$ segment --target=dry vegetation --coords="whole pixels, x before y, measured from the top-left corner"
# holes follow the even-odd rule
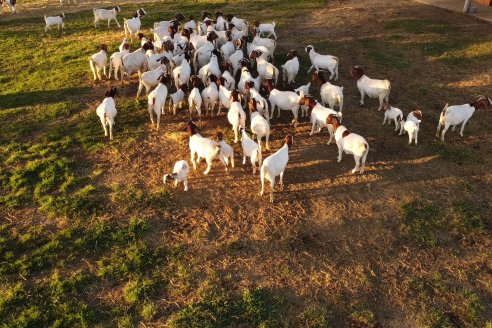
[[[353,160],[349,155],[336,164],[336,145],[326,146],[327,132],[309,138],[306,120],[293,132],[288,112],[273,121],[272,151],[278,148],[285,133],[295,133],[296,140],[284,178],[285,188],[276,190],[276,204],[268,204],[268,197],[259,197],[259,178],[252,176],[251,167],[240,165],[227,175],[218,162],[207,177],[202,174],[205,165],[191,175],[189,192],[163,186],[161,176],[179,159],[189,159],[186,135],[181,132],[186,115],[184,108],[174,117],[166,115],[159,133],[149,124],[145,99],[135,102],[136,82],[122,86],[123,97],[117,99],[118,110],[114,142],[104,139],[95,110],[105,89],[115,81],[92,84],[86,59],[100,42],[108,42],[115,51],[124,33],[113,28],[94,31],[91,20],[88,1],[70,8],[65,32],[43,35],[41,13],[60,10],[51,2],[46,10],[35,2],[27,3],[17,18],[0,18],[1,53],[8,54],[0,64],[0,179],[1,183],[0,256],[0,324],[5,327],[64,326],[278,327],[480,327],[492,325],[491,196],[491,123],[488,110],[477,112],[466,127],[464,140],[449,131],[446,144],[433,139],[438,116],[445,103],[458,104],[470,101],[478,94],[492,95],[492,26],[482,21],[411,1],[309,1],[205,2],[149,2],[142,5],[150,14],[144,20],[144,28],[178,11],[197,14],[202,10],[220,8],[251,20],[257,18],[278,21],[278,61],[292,47],[301,53],[302,74],[297,80],[305,84],[308,59],[302,48],[308,44],[341,58],[340,82],[345,92],[344,124],[367,139],[371,147],[365,175],[352,175]],[[366,108],[358,108],[359,93],[347,70],[353,63],[364,66],[367,76],[392,80],[391,102],[407,112],[418,107],[425,111],[418,146],[408,146],[406,137],[397,138],[392,128],[384,125],[375,100],[366,101]],[[230,141],[232,133],[224,116],[204,119],[199,125],[208,137],[220,128]],[[128,17],[135,5],[124,5],[122,17]]]

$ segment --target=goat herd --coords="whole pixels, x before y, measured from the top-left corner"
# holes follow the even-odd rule
[[[154,23],[151,37],[147,38],[141,32],[141,19],[147,12],[141,7],[132,18],[124,20],[125,37],[119,48],[109,59],[109,75],[106,74],[107,62],[107,48],[105,44],[89,60],[94,79],[102,79],[101,72],[110,80],[113,70],[115,79],[119,80],[138,72],[139,80],[137,99],[145,87],[148,98],[148,109],[151,121],[159,129],[160,119],[166,107],[174,114],[181,104],[187,100],[190,118],[187,124],[192,165],[194,169],[203,157],[208,164],[204,174],[208,174],[216,157],[224,164],[226,171],[230,161],[234,168],[234,149],[225,142],[221,131],[212,139],[203,137],[200,130],[191,119],[195,116],[201,119],[203,109],[213,117],[216,108],[219,116],[223,106],[227,111],[227,117],[233,129],[235,144],[241,139],[243,162],[249,157],[255,174],[257,162],[260,169],[261,192],[263,196],[265,179],[270,181],[270,199],[272,203],[276,175],[280,177],[280,185],[289,157],[288,153],[293,141],[292,135],[286,135],[283,147],[262,161],[262,139],[265,138],[265,148],[269,149],[270,122],[277,107],[279,118],[282,109],[293,113],[293,125],[297,126],[299,109],[302,117],[309,115],[312,127],[310,135],[326,126],[330,135],[328,145],[335,139],[338,149],[338,162],[342,162],[342,152],[354,155],[355,166],[351,173],[363,173],[369,148],[367,141],[361,136],[351,132],[342,124],[343,88],[332,84],[325,77],[324,71],[330,73],[329,80],[337,80],[339,60],[336,56],[318,54],[312,45],[305,46],[305,50],[311,62],[309,73],[314,69],[312,80],[319,87],[321,102],[317,101],[309,92],[311,82],[291,91],[278,90],[280,70],[273,64],[276,45],[275,23],[263,25],[256,21],[252,27],[246,20],[217,11],[214,20],[209,12],[202,12],[202,22],[196,22],[192,15],[187,20],[180,12],[171,20]],[[391,81],[368,78],[360,66],[353,66],[349,73],[356,81],[361,95],[360,106],[364,105],[365,96],[379,99],[379,110],[384,110],[384,123],[393,121],[399,134],[408,133],[409,144],[418,143],[419,125],[422,119],[422,110],[415,110],[406,115],[399,109],[389,105]],[[472,103],[453,106],[446,105],[440,116],[437,132],[437,138],[443,125],[444,129],[440,136],[443,141],[447,128],[461,124],[461,137],[465,125],[476,109],[492,105],[488,97],[480,97]],[[117,91],[113,86],[97,109],[105,135],[113,139],[113,126],[117,111],[114,99]],[[288,60],[281,67],[284,86],[291,86],[295,81],[299,68],[298,52],[292,49],[288,54]],[[164,184],[175,180],[175,185],[182,181],[186,192],[188,188],[187,176],[190,168],[184,159],[175,164],[173,173],[164,175]],[[108,21],[108,28],[112,20],[120,27],[117,17],[120,7],[108,9],[94,9],[94,26],[98,27],[98,21]],[[63,26],[64,14],[45,18],[47,30],[51,25]],[[130,53],[129,37],[132,42],[134,37],[140,38],[140,48]],[[247,117],[245,109],[249,109],[250,132],[256,136],[257,142],[250,138],[246,130]]]

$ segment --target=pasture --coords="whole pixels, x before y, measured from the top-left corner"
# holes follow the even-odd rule
[[[492,122],[489,108],[478,110],[468,122],[462,139],[457,131],[448,131],[445,143],[434,138],[439,115],[445,104],[465,104],[482,94],[492,97],[492,24],[413,1],[348,0],[216,1],[84,1],[61,8],[57,1],[19,1],[18,14],[0,16],[0,278],[0,327],[469,327],[492,326],[492,169]],[[259,175],[253,176],[250,164],[242,166],[240,144],[235,144],[236,167],[227,174],[218,160],[208,175],[203,175],[204,163],[189,174],[189,191],[163,184],[162,177],[178,159],[189,159],[188,135],[183,132],[188,113],[186,106],[173,115],[163,115],[159,132],[149,122],[146,97],[135,100],[138,84],[136,74],[129,83],[112,80],[93,82],[88,60],[106,42],[109,54],[116,51],[124,35],[123,28],[94,28],[92,8],[120,4],[119,24],[141,6],[148,12],[142,19],[143,31],[147,35],[154,22],[172,18],[177,12],[198,17],[202,10],[230,12],[249,21],[275,22],[278,39],[275,66],[280,67],[290,49],[297,49],[301,66],[296,86],[310,82],[309,59],[303,48],[311,43],[318,52],[340,57],[340,80],[333,83],[345,87],[344,126],[365,137],[371,147],[364,175],[352,175],[353,158],[348,154],[337,164],[337,146],[327,144],[327,131],[309,137],[311,126],[305,117],[294,130],[291,113],[283,111],[280,119],[273,117],[269,156],[281,147],[285,134],[295,135],[284,177],[284,187],[275,189],[275,203],[269,203],[268,195],[260,196]],[[360,109],[356,82],[348,73],[352,65],[361,65],[368,76],[392,81],[390,103],[406,112],[419,108],[423,111],[418,146],[409,146],[407,136],[397,136],[393,126],[382,126],[383,113],[377,111],[378,100],[366,98],[366,105]],[[95,110],[111,85],[119,89],[114,140],[105,137]],[[234,136],[225,115],[203,118],[198,124],[206,137],[222,131],[231,146]],[[65,13],[65,29],[44,32],[44,14]],[[312,86],[311,93],[319,100],[319,90]]]

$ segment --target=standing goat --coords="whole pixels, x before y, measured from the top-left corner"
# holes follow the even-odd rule
[[[216,140],[220,148],[220,157],[222,162],[225,163],[226,169],[227,172],[227,167],[229,164],[229,159],[231,163],[231,167],[234,168],[235,165],[234,160],[234,152],[233,148],[224,141],[224,137],[223,133],[219,131],[219,132],[216,133]]]
[[[384,117],[383,124],[384,126],[387,120],[389,125],[390,123],[391,125],[391,120],[393,120],[395,124],[395,131],[398,131],[400,127],[400,124],[404,117],[401,109],[393,107],[386,103],[383,105],[384,113]]]
[[[441,140],[444,141],[445,134],[451,125],[453,132],[457,124],[458,125],[461,124],[460,136],[463,138],[463,134],[464,128],[466,124],[476,110],[481,108],[485,108],[492,105],[492,99],[482,96],[475,101],[471,103],[467,104],[450,106],[446,105],[441,113],[437,130],[436,137],[439,138],[440,130],[443,125],[444,127],[441,136]]]
[[[272,204],[274,199],[273,194],[275,184],[275,180],[276,176],[280,176],[279,184],[283,187],[283,175],[287,164],[289,159],[289,152],[291,145],[292,147],[293,139],[292,135],[287,135],[284,140],[284,145],[275,153],[271,155],[264,160],[262,165],[260,169],[260,175],[261,187],[260,196],[264,195],[264,184],[266,178],[270,183],[270,201]]]
[[[59,28],[64,28],[64,22],[65,14],[62,12],[60,15],[56,16],[46,16],[45,14],[44,19],[46,24],[45,29],[45,33],[49,30],[47,29],[51,29],[51,26],[56,25],[59,31],[61,29]]]
[[[106,44],[102,44],[99,52],[91,56],[89,60],[90,66],[91,69],[94,76],[94,81],[96,81],[98,77],[100,81],[101,79],[102,81],[101,75],[101,71],[103,71],[103,74],[107,77],[106,71],[107,57],[107,46]]]
[[[330,109],[334,109],[336,105],[341,113],[343,109],[343,102],[344,98],[343,93],[343,88],[332,84],[326,81],[322,72],[320,71],[315,71],[312,76],[312,80],[319,86],[320,90],[321,102],[324,107],[327,103]]]
[[[140,17],[146,15],[146,11],[142,8],[141,8],[136,11],[136,12],[133,18],[129,19],[124,18],[124,25],[125,37],[126,37],[130,36],[131,40],[132,42],[133,40],[133,36],[138,33],[140,32],[141,25],[141,21]]]
[[[323,55],[316,53],[312,45],[308,45],[305,49],[306,53],[308,53],[311,63],[312,64],[310,68],[307,72],[309,74],[313,68],[317,71],[324,70],[328,70],[330,73],[330,80],[333,78],[338,81],[338,72],[339,60],[337,57],[329,55]]]
[[[117,20],[117,13],[121,10],[119,6],[115,6],[114,8],[107,10],[109,9],[98,9],[94,8],[93,10],[94,18],[95,16],[94,22],[95,28],[99,27],[99,21],[103,21],[107,20],[108,22],[108,27],[109,29],[111,20],[113,20],[117,23],[118,27],[121,27],[118,21]]]
[[[266,149],[269,150],[269,141],[270,129],[269,125],[267,121],[257,110],[257,99],[252,98],[249,103],[249,107],[251,115],[250,114],[251,124],[251,131],[256,135],[259,146],[261,149],[261,139],[265,136],[266,145]]]
[[[194,75],[190,77],[190,82],[192,89],[189,95],[188,100],[188,104],[190,115],[190,117],[192,117],[194,111],[197,111],[199,118],[201,118],[201,112],[202,98],[199,89],[198,90],[199,78],[195,75]]]
[[[338,163],[341,163],[343,151],[347,154],[353,154],[356,165],[352,171],[355,175],[355,173],[360,170],[361,175],[365,169],[365,164],[367,155],[369,151],[369,146],[366,140],[361,136],[357,134],[351,132],[344,126],[340,124],[339,116],[335,115],[329,115],[326,121],[327,124],[333,125],[335,132],[335,138],[338,148],[339,155],[337,159]]]
[[[116,80],[120,80],[119,79],[118,75],[122,69],[122,60],[125,55],[129,54],[130,45],[127,43],[125,43],[121,45],[123,49],[118,52],[113,53],[110,58],[110,63],[109,74],[108,78],[110,79],[112,74],[113,69],[114,71],[114,75]]]
[[[299,62],[297,52],[296,50],[290,50],[287,55],[288,60],[285,64],[281,66],[283,74],[283,82],[288,84],[295,83],[295,79],[298,73],[299,69]]]
[[[166,184],[172,182],[170,181],[174,181],[175,188],[178,184],[178,183],[182,181],[184,185],[184,191],[188,191],[188,181],[187,176],[189,172],[189,167],[188,163],[184,160],[179,160],[181,161],[176,162],[174,166],[173,173],[171,174],[165,174],[163,177],[163,183]]]
[[[170,106],[170,111],[171,111],[171,107],[172,105],[172,109],[173,115],[176,115],[176,110],[180,103],[184,100],[186,93],[188,90],[188,88],[186,84],[181,84],[179,88],[176,92],[171,94],[169,102],[170,102],[169,108]]]
[[[186,129],[189,135],[189,139],[190,155],[194,170],[196,170],[197,161],[199,163],[201,158],[205,158],[207,164],[207,168],[204,172],[205,175],[209,173],[212,167],[212,163],[215,158],[219,158],[223,163],[227,172],[227,168],[223,159],[220,155],[220,146],[214,141],[208,138],[202,137],[198,128],[192,121],[188,121]],[[197,156],[195,161],[195,155]]]
[[[234,132],[235,137],[234,142],[237,143],[238,139],[239,129],[245,128],[246,120],[246,115],[240,103],[239,92],[236,90],[232,90],[230,98],[230,106],[227,115],[228,120],[231,125]]]
[[[101,104],[96,108],[96,113],[99,117],[104,130],[105,135],[107,138],[108,133],[106,125],[109,125],[109,130],[110,140],[113,140],[113,127],[115,122],[114,119],[117,113],[114,98],[117,93],[116,87],[112,87],[110,90],[105,93],[105,98]]]
[[[379,106],[378,111],[382,110],[383,104],[384,102],[389,103],[389,96],[391,88],[390,80],[384,80],[372,79],[366,76],[362,68],[358,66],[353,66],[350,70],[350,75],[357,80],[357,86],[359,90],[361,95],[360,106],[364,106],[364,99],[365,95],[371,98],[379,98],[380,105]]]
[[[254,23],[258,32],[259,35],[266,34],[267,34],[267,37],[273,36],[276,41],[277,37],[275,31],[276,24],[277,23],[273,22],[270,24],[260,24],[259,21],[255,21]]]
[[[261,147],[249,137],[244,127],[241,131],[241,144],[243,152],[243,165],[247,164],[246,163],[247,157],[249,157],[253,168],[253,176],[256,172],[256,162],[258,162],[258,166],[260,169],[262,162],[262,156]]]
[[[148,96],[148,110],[150,118],[152,124],[154,124],[154,121],[152,112],[154,112],[156,116],[157,124],[157,129],[159,129],[160,123],[160,118],[162,113],[163,115],[168,93],[168,89],[167,86],[170,81],[170,75],[163,73],[158,77],[159,83],[156,89],[151,92]]]
[[[327,145],[331,144],[334,137],[334,128],[332,125],[325,123],[329,115],[336,115],[341,117],[341,113],[336,112],[332,109],[324,107],[316,101],[313,97],[305,95],[300,99],[299,104],[308,108],[311,112],[310,120],[311,120],[312,127],[311,131],[309,135],[313,135],[315,128],[317,128],[317,133],[320,133],[323,127],[327,127],[330,135],[330,139],[328,140]]]

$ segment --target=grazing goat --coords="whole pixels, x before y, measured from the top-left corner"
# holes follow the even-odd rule
[[[176,110],[180,103],[184,100],[186,93],[188,90],[188,88],[186,84],[181,84],[176,92],[171,94],[170,99],[170,111],[171,109],[171,101],[172,103],[172,109],[173,115],[176,115]]]
[[[341,125],[338,115],[329,115],[326,121],[327,124],[331,124],[335,131],[335,138],[338,148],[339,154],[337,160],[339,164],[342,159],[342,153],[344,152],[347,154],[353,154],[356,165],[352,171],[355,175],[355,173],[360,170],[361,175],[365,169],[365,164],[367,155],[369,151],[369,146],[366,140],[361,136],[357,134],[350,132],[345,126]]]
[[[393,120],[395,124],[395,131],[398,131],[400,127],[400,124],[404,117],[401,109],[393,107],[386,103],[383,106],[384,111],[384,116],[383,125],[385,125],[387,120],[389,125],[390,123],[391,125],[391,120]]]
[[[89,58],[90,67],[94,76],[94,81],[96,81],[98,77],[100,81],[101,79],[102,81],[101,75],[101,71],[103,71],[103,74],[107,77],[106,71],[107,57],[107,46],[106,44],[102,44],[99,52],[93,55]]]
[[[109,125],[109,130],[110,140],[113,140],[113,127],[115,122],[114,119],[117,113],[114,98],[117,93],[116,87],[112,87],[110,90],[105,93],[105,98],[101,104],[96,108],[96,113],[99,117],[104,130],[105,135],[107,138],[108,133],[106,125]]]
[[[45,14],[44,19],[46,24],[45,29],[45,33],[49,30],[47,29],[51,29],[51,26],[56,25],[59,31],[61,29],[59,28],[64,28],[64,22],[65,14],[62,12],[60,15],[56,16],[46,16]]]
[[[276,41],[277,37],[275,31],[276,24],[277,23],[273,22],[270,24],[260,24],[259,21],[255,21],[254,23],[258,32],[259,35],[266,34],[267,34],[267,37],[273,36]]]
[[[279,184],[283,187],[283,175],[287,164],[289,159],[289,152],[291,145],[292,147],[293,139],[292,135],[287,135],[284,140],[284,145],[276,152],[265,159],[260,169],[260,175],[261,187],[260,196],[264,195],[264,184],[266,178],[270,183],[270,201],[272,204],[274,199],[273,194],[275,184],[275,180],[276,176],[280,176]]]
[[[298,55],[296,50],[290,50],[288,54],[287,55],[288,60],[285,64],[281,66],[283,74],[283,82],[288,84],[295,83],[295,79],[298,73],[299,69],[299,64]]]
[[[343,109],[343,102],[344,98],[343,93],[343,88],[332,84],[326,81],[322,72],[320,71],[315,71],[312,76],[312,80],[318,85],[320,89],[321,103],[325,107],[327,103],[330,109],[335,109],[336,105],[341,113]]]
[[[243,165],[247,164],[246,163],[247,157],[249,157],[252,165],[253,171],[253,176],[256,172],[256,162],[258,162],[258,167],[260,168],[262,164],[262,156],[261,147],[249,137],[244,127],[241,131],[241,142],[243,153]]]
[[[192,89],[188,98],[188,105],[189,107],[190,117],[192,117],[194,111],[197,111],[199,118],[201,118],[201,113],[202,97],[201,97],[199,89],[198,90],[199,78],[195,75],[194,75],[190,77],[190,83],[192,87]]]
[[[365,95],[371,98],[379,98],[380,105],[379,106],[378,111],[382,110],[383,104],[384,102],[389,103],[389,96],[391,88],[390,80],[384,80],[372,79],[366,76],[362,68],[358,66],[353,66],[350,70],[350,75],[357,80],[357,86],[359,90],[361,95],[360,106],[364,106],[364,99]]]
[[[225,163],[226,169],[227,172],[227,167],[229,164],[229,159],[231,163],[231,167],[234,168],[235,165],[234,160],[234,152],[233,148],[224,141],[224,137],[222,131],[221,133],[220,131],[216,133],[216,140],[218,144],[220,147],[220,158],[222,158],[221,162]]]
[[[117,23],[118,27],[121,27],[117,19],[117,13],[121,10],[119,6],[116,6],[111,9],[99,9],[93,8],[93,13],[95,18],[94,22],[95,28],[99,27],[99,21],[103,21],[107,20],[108,22],[108,27],[109,29],[111,20],[113,20]]]
[[[110,58],[110,65],[109,74],[108,78],[110,79],[112,74],[113,68],[114,70],[114,75],[116,80],[119,80],[118,74],[122,68],[122,60],[125,55],[129,54],[129,50],[130,46],[128,43],[124,43],[123,46],[123,50],[113,53]]]
[[[0,11],[2,10],[4,5],[8,5],[7,6],[12,14],[15,14],[16,12],[16,7],[15,9],[16,4],[16,0],[0,0]]]
[[[188,121],[186,129],[189,135],[190,157],[195,171],[197,162],[199,163],[201,158],[205,158],[207,164],[207,168],[204,172],[205,175],[209,173],[212,167],[212,163],[214,159],[218,157],[224,165],[227,172],[227,168],[223,159],[220,155],[220,146],[214,141],[210,139],[202,137],[198,128],[192,121]],[[195,162],[195,154],[198,156]]]
[[[324,70],[329,70],[330,74],[329,80],[333,79],[338,80],[338,72],[339,60],[337,57],[329,55],[323,55],[316,53],[312,45],[308,45],[305,49],[305,52],[308,53],[311,62],[311,66],[307,73],[309,74],[313,68],[317,71]]]
[[[136,11],[136,13],[133,18],[129,19],[124,18],[124,25],[125,37],[128,37],[129,34],[132,42],[133,40],[133,35],[139,33],[140,31],[141,26],[141,22],[140,17],[146,15],[146,11],[142,8],[141,8]]]
[[[163,177],[163,183],[166,184],[172,182],[170,181],[174,181],[175,188],[177,186],[179,182],[183,182],[184,186],[184,191],[188,191],[188,178],[187,178],[189,171],[189,167],[188,163],[184,160],[179,160],[181,161],[176,162],[174,166],[173,173],[171,174],[165,174]]]
[[[158,77],[159,83],[156,89],[151,92],[148,96],[148,110],[151,122],[152,124],[156,123],[154,121],[152,112],[154,112],[156,116],[157,126],[158,131],[160,124],[160,118],[162,113],[163,115],[168,93],[168,89],[167,86],[170,81],[170,75],[163,73]]]
[[[468,104],[448,106],[447,103],[440,115],[439,122],[437,128],[436,138],[439,138],[440,130],[443,125],[444,127],[441,136],[441,140],[444,141],[444,137],[447,130],[448,130],[451,125],[454,132],[455,126],[461,124],[460,136],[463,138],[463,133],[465,125],[472,116],[474,112],[478,109],[485,108],[492,105],[492,100],[484,96],[480,96],[477,100],[473,102]]]
[[[231,92],[230,105],[227,116],[229,122],[232,126],[234,133],[235,137],[234,142],[237,143],[238,139],[239,129],[245,128],[246,123],[246,115],[240,103],[239,93],[236,89]]]
[[[306,95],[300,99],[299,104],[308,108],[311,112],[310,120],[311,120],[312,127],[311,131],[309,135],[312,136],[316,127],[319,134],[321,130],[325,126],[328,130],[330,135],[330,139],[328,140],[327,145],[331,144],[334,137],[334,130],[333,126],[326,123],[326,120],[329,115],[337,115],[341,116],[341,113],[336,112],[332,109],[324,107],[316,101],[313,97]]]
[[[249,107],[251,115],[250,114],[251,124],[251,131],[256,135],[258,143],[261,149],[261,139],[265,136],[266,148],[269,151],[269,139],[270,129],[269,125],[267,121],[257,110],[257,99],[252,98],[249,103]]]

